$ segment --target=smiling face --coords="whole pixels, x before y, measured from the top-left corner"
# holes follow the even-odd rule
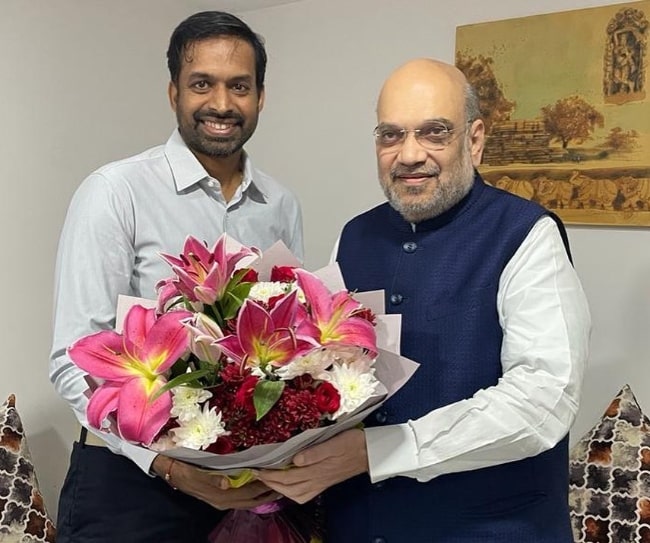
[[[376,148],[380,183],[389,202],[407,221],[415,223],[432,218],[451,208],[468,193],[472,185],[475,167],[479,164],[483,146],[484,130],[482,121],[478,120],[469,123],[465,116],[465,78],[455,67],[427,59],[419,59],[403,65],[386,81],[379,98],[377,110],[378,126],[395,126],[409,131],[402,144],[385,147],[378,141]],[[430,126],[432,122],[439,122],[453,132],[447,147],[432,149],[424,139],[419,140],[412,131],[422,127]]]
[[[225,36],[202,40],[189,45],[185,52],[177,83],[171,82],[169,86],[170,103],[176,114],[180,134],[187,145],[201,161],[238,156],[243,146],[253,134],[257,125],[259,113],[263,107],[264,91],[255,87],[255,58],[252,46],[245,41],[233,37]]]

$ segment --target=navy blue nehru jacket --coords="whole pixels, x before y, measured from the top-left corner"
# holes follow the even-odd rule
[[[422,364],[412,379],[377,412],[364,421],[367,426],[402,423],[423,416],[429,411],[470,397],[479,390],[495,385],[502,374],[500,355],[502,336],[496,306],[499,277],[537,220],[548,211],[537,204],[487,185],[477,173],[470,193],[452,209],[435,218],[417,224],[415,230],[387,202],[352,219],[342,231],[337,258],[348,289],[362,291],[384,289],[387,312],[402,314],[401,354]],[[425,483],[406,477],[395,477],[374,485],[365,474],[326,491],[327,542],[434,543],[572,543],[568,511],[568,437],[552,449],[534,457],[493,467],[439,476]]]

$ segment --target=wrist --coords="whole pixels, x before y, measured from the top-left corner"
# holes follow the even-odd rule
[[[178,466],[176,459],[167,457],[159,454],[152,463],[151,468],[155,475],[162,479],[176,491],[177,487],[174,483],[174,478],[176,469]]]
[[[173,481],[173,475],[172,470],[177,459],[171,458],[166,468],[165,474],[164,474],[163,478],[165,481],[173,490],[178,490]]]

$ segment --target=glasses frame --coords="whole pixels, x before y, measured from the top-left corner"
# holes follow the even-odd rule
[[[401,139],[393,144],[387,145],[382,145],[378,139],[380,135],[379,132],[381,125],[376,126],[373,131],[373,135],[375,139],[376,144],[380,149],[388,151],[400,149],[405,143],[409,133],[413,133],[414,136],[419,145],[432,151],[440,151],[444,150],[448,147],[464,132],[466,132],[468,125],[474,124],[475,119],[465,121],[464,125],[452,128],[445,127],[445,133],[452,136],[442,144],[434,144],[419,134],[423,129],[431,127],[423,126],[412,129],[400,128],[396,131],[402,135]],[[444,125],[444,123],[439,124]]]

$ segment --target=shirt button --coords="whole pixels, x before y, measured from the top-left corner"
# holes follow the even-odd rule
[[[215,186],[215,182],[211,179],[209,181],[208,179],[207,185],[211,188],[213,188]]]
[[[388,414],[384,411],[377,411],[375,414],[375,419],[379,424],[383,424],[387,422],[388,418]]]
[[[404,251],[407,253],[412,253],[416,251],[417,247],[417,243],[413,242],[405,242],[402,246]]]
[[[390,300],[391,304],[396,305],[400,305],[403,301],[403,296],[400,294],[393,294],[390,296]]]

